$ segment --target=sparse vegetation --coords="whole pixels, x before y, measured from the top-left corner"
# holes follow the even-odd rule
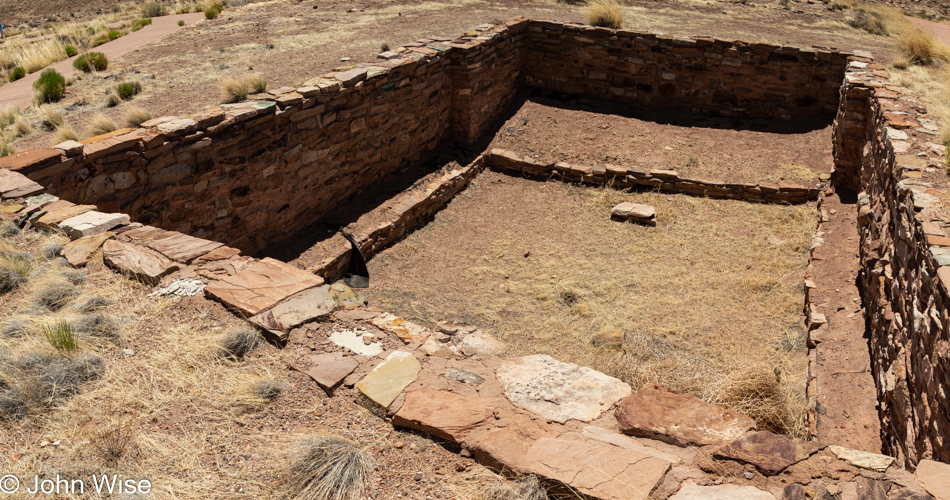
[[[0,416],[10,419],[17,420],[31,414],[52,408],[78,393],[82,383],[100,378],[105,372],[105,363],[100,356],[90,353],[67,357],[40,351],[25,353],[14,360],[0,365]]]
[[[521,480],[506,482],[490,486],[482,495],[482,500],[548,500],[548,496],[540,481],[536,475],[532,474]]]
[[[110,316],[101,312],[95,312],[81,317],[75,322],[74,327],[75,331],[96,339],[112,342],[117,342],[120,337],[120,327],[116,320]]]
[[[92,296],[79,303],[75,308],[76,311],[83,314],[88,314],[98,312],[109,308],[114,305],[113,301],[105,297],[99,296]]]
[[[79,141],[79,136],[71,126],[67,124],[63,124],[63,125],[56,127],[52,142],[52,146],[67,141]]]
[[[126,116],[126,123],[129,128],[138,128],[145,122],[151,120],[153,117],[152,113],[142,108],[135,106],[130,106],[127,111]]]
[[[21,114],[20,108],[15,104],[11,104],[0,110],[0,128],[4,128],[14,123]]]
[[[33,128],[24,116],[18,115],[14,121],[14,131],[16,136],[24,136],[32,132]]]
[[[65,279],[57,279],[53,278],[40,285],[34,293],[32,300],[35,306],[39,308],[54,312],[58,311],[67,305],[80,294],[79,289]]]
[[[349,442],[338,438],[326,436],[317,436],[300,443],[297,447],[289,470],[288,481],[296,494],[295,498],[301,500],[357,500],[363,498],[368,489],[373,467],[370,457]]]
[[[8,78],[10,82],[13,82],[20,79],[24,78],[26,75],[26,69],[21,66],[16,66],[18,67],[13,68],[10,73]]]
[[[140,30],[146,26],[151,25],[152,21],[151,17],[147,17],[137,21],[130,26],[130,31],[134,32]]]
[[[55,102],[60,100],[65,92],[66,88],[65,78],[55,69],[50,68],[42,72],[38,80],[34,82],[33,86],[37,93],[37,99],[41,102]]]
[[[848,25],[854,28],[863,30],[871,34],[882,36],[887,36],[889,32],[886,19],[882,11],[877,9],[859,8],[853,10],[851,14],[846,21]]]
[[[139,94],[142,90],[141,82],[137,80],[127,81],[119,83],[116,87],[116,94],[123,100],[128,100]]]
[[[117,124],[110,118],[101,114],[93,118],[88,130],[88,135],[95,136],[106,134],[114,131],[118,129]]]
[[[64,115],[52,107],[44,107],[42,113],[44,126],[49,130],[53,130],[64,125]]]
[[[32,322],[28,318],[22,317],[15,317],[5,321],[0,328],[0,339],[21,338],[28,336],[32,332],[33,326]]]
[[[185,24],[186,24],[184,20],[180,20],[177,22],[178,26],[185,26]]]
[[[103,71],[108,68],[108,59],[102,52],[88,52],[78,57],[73,63],[73,66],[76,70],[84,72]]]
[[[216,2],[209,6],[204,9],[204,13],[207,20],[215,19],[221,12],[224,6],[220,3]]]
[[[114,418],[104,425],[98,422],[93,426],[93,430],[88,435],[88,440],[91,446],[104,461],[109,464],[115,464],[136,447],[136,431],[131,419],[120,420],[122,419]]]
[[[77,48],[71,45],[68,45],[64,47],[64,51],[67,57],[68,58],[76,56],[79,52]]]
[[[158,17],[166,15],[166,9],[162,2],[158,1],[149,1],[144,4],[142,8],[142,14],[144,18]]]
[[[119,105],[122,101],[121,97],[118,94],[115,89],[111,89],[108,93],[106,99],[106,103],[107,107],[114,107]]]
[[[606,27],[615,29],[619,29],[623,27],[623,11],[621,5],[615,0],[594,0],[588,4],[584,11],[586,21],[590,26]]]
[[[251,75],[246,78],[247,85],[252,93],[261,93],[266,91],[267,87],[267,83],[266,79],[258,75]]]
[[[40,250],[40,255],[45,259],[50,260],[60,256],[63,249],[63,244],[56,241],[50,241],[43,244]]]
[[[60,320],[52,324],[43,325],[42,329],[45,337],[48,341],[56,350],[64,352],[71,352],[78,349],[78,345],[71,325],[65,320]]]
[[[263,339],[260,333],[252,327],[248,326],[232,330],[223,336],[218,343],[221,351],[224,356],[234,359],[239,359],[263,344]]]
[[[930,66],[936,64],[938,61],[942,63],[950,61],[950,48],[938,41],[932,34],[926,33],[918,29],[903,31],[899,36],[897,44],[905,61],[912,65]]]
[[[245,100],[249,94],[249,85],[246,79],[240,79],[232,77],[226,79],[221,83],[222,95],[222,103],[233,103]]]
[[[238,413],[247,413],[260,410],[272,401],[278,398],[287,384],[283,381],[267,377],[249,377],[240,381],[237,385],[231,398],[232,408]]]

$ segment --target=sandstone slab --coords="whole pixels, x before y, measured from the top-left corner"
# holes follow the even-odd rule
[[[290,297],[269,310],[252,317],[250,321],[266,329],[286,332],[293,328],[318,318],[330,315],[337,305],[330,294],[328,284],[317,287],[302,291]]]
[[[252,263],[233,276],[223,276],[217,281],[210,283],[205,289],[205,293],[249,316],[254,316],[292,295],[306,289],[322,285],[322,278],[271,258],[266,258]]]
[[[561,423],[574,419],[587,422],[598,417],[618,401],[631,393],[631,387],[617,379],[588,368],[558,361],[546,355],[532,355],[503,362],[496,372],[507,397],[516,405],[550,420]]]
[[[571,439],[563,435],[556,438],[545,437],[535,441],[527,451],[526,460],[531,471],[548,480],[561,482],[585,496],[606,500],[632,500],[647,499],[672,464],[667,460],[634,450],[623,448],[606,443],[581,438]]]
[[[24,171],[26,173],[36,170],[39,167],[58,161],[62,155],[61,151],[53,148],[38,148],[19,152],[0,158],[0,170]]]
[[[309,360],[312,366],[304,372],[309,376],[330,396],[332,396],[333,391],[341,384],[343,380],[360,365],[354,358],[344,356],[339,353],[324,353],[326,354],[313,355],[309,356]]]
[[[738,499],[747,500],[775,500],[775,497],[770,493],[764,491],[753,486],[746,486],[731,484],[727,484],[708,486],[700,486],[691,480],[685,482],[677,493],[670,497],[670,500],[734,500]]]
[[[331,342],[356,354],[367,356],[375,356],[383,352],[382,343],[372,341],[373,335],[363,330],[359,329],[351,330],[345,329],[333,332],[328,338]]]
[[[719,406],[707,404],[695,396],[678,393],[658,384],[647,384],[636,393],[624,399],[617,411],[617,418],[622,433],[635,436],[661,440],[678,446],[719,444],[737,439],[747,432],[755,429],[755,423],[749,417],[723,408]]]
[[[0,213],[16,213],[22,210],[25,206],[21,204],[13,204],[15,205],[0,206]]]
[[[824,449],[825,445],[811,441],[805,441],[775,434],[768,431],[750,432],[739,439],[720,447],[712,453],[714,458],[721,459],[735,460],[753,465],[764,475],[773,475],[777,474],[789,466],[807,458],[816,452]]]
[[[4,169],[0,169],[0,197],[6,199],[30,196],[40,193],[44,190],[43,186],[31,180],[24,175],[19,173]]]
[[[89,211],[82,214],[63,221],[59,224],[60,228],[64,230],[70,238],[74,240],[82,237],[100,234],[121,225],[130,223],[130,219],[128,215],[115,213],[109,214],[96,211]]]
[[[895,458],[893,457],[845,448],[840,446],[832,445],[828,449],[840,459],[845,461],[854,466],[868,469],[883,472],[894,462]]]
[[[364,397],[383,408],[388,408],[392,403],[402,392],[407,387],[415,381],[421,368],[420,364],[412,353],[404,351],[395,351],[361,380],[356,387]]]
[[[420,389],[407,393],[405,401],[393,418],[392,423],[397,426],[413,429],[457,443],[471,430],[491,419],[498,402],[491,398],[466,397],[449,392],[429,389]]]
[[[102,246],[104,263],[111,268],[130,275],[141,281],[154,286],[160,282],[163,277],[178,270],[180,266],[158,253],[145,247],[109,238]]]
[[[611,216],[616,219],[635,222],[648,225],[655,225],[656,210],[652,206],[628,202],[624,202],[615,206],[611,211]]]
[[[91,256],[108,240],[114,237],[114,233],[108,231],[97,235],[88,236],[68,242],[63,247],[62,254],[73,267],[81,267],[85,266]]]
[[[180,263],[189,264],[197,258],[209,253],[218,248],[223,246],[223,243],[203,239],[173,231],[166,231],[167,234],[163,237],[148,241],[146,245],[173,260]]]
[[[950,464],[946,464],[930,460],[921,460],[918,464],[915,473],[915,479],[920,486],[938,500],[950,500]]]
[[[97,209],[96,205],[75,205],[55,210],[47,210],[47,214],[39,218],[35,224],[39,229],[52,230],[59,228],[59,224],[67,220]]]
[[[373,324],[380,328],[394,333],[405,343],[420,342],[429,337],[431,331],[426,328],[389,313],[384,312],[371,320]]]

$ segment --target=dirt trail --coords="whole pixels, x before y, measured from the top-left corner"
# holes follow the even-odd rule
[[[824,243],[815,250],[812,279],[816,285],[812,301],[818,311],[826,316],[828,324],[811,333],[812,339],[819,342],[816,348],[817,362],[813,368],[817,383],[817,434],[820,441],[876,453],[881,453],[880,423],[876,405],[876,395],[862,306],[856,280],[859,267],[858,246],[860,241],[855,227],[857,204],[843,200],[836,194],[825,199],[822,208],[827,211],[828,221],[821,224],[819,230]]]
[[[178,20],[185,20],[185,26],[189,26],[203,19],[205,14],[199,12],[186,14],[166,16],[153,18],[153,23],[138,31],[130,33],[118,39],[96,47],[95,51],[104,53],[111,60],[142,47],[151,42],[159,39],[182,28],[178,24]],[[5,107],[11,104],[16,104],[22,109],[28,108],[34,95],[33,83],[39,78],[42,71],[37,71],[20,80],[9,84],[0,88],[0,107]],[[74,73],[72,65],[75,57],[61,61],[49,66],[68,77]]]
[[[933,34],[940,40],[950,46],[950,25],[945,24],[907,16],[907,18],[914,27]]]

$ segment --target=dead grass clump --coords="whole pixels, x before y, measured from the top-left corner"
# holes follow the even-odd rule
[[[101,378],[105,371],[105,363],[99,355],[88,353],[67,357],[47,352],[31,352],[21,356],[15,360],[0,364],[0,416],[9,419],[19,419],[31,413],[42,411],[56,406],[66,399],[77,394],[80,390],[82,383]]]
[[[88,298],[76,305],[75,310],[80,313],[87,314],[98,312],[106,309],[114,305],[113,301],[105,297],[99,296],[93,296]]]
[[[32,271],[32,263],[28,260],[16,257],[8,257],[4,256],[0,258],[0,294],[5,294],[13,291],[24,285]]]
[[[20,229],[12,222],[5,220],[0,220],[0,238],[9,238],[17,235],[20,233]]]
[[[937,61],[941,61],[945,62],[950,60],[950,49],[942,43],[933,35],[918,29],[904,31],[900,34],[897,44],[904,58],[909,64],[916,65],[927,66],[934,65]]]
[[[328,436],[316,436],[305,441],[298,445],[289,470],[288,481],[295,494],[294,498],[301,500],[357,500],[363,498],[368,491],[373,468],[373,464],[371,458],[351,443],[342,439]]]
[[[18,137],[21,137],[32,133],[33,129],[29,122],[21,114],[15,118],[14,123],[14,131]]]
[[[140,107],[134,106],[129,106],[126,116],[126,123],[129,128],[139,128],[143,123],[152,119],[153,117],[152,113]]]
[[[74,285],[80,285],[84,283],[86,279],[86,275],[83,271],[76,269],[66,269],[59,272],[58,275],[67,281]]]
[[[0,129],[10,125],[14,123],[17,118],[21,115],[21,111],[18,105],[12,104],[0,110]]]
[[[110,118],[101,114],[93,118],[87,133],[91,136],[98,136],[112,132],[118,129],[118,125]]]
[[[112,317],[100,312],[85,315],[74,322],[74,327],[75,331],[97,339],[106,340],[114,343],[118,341],[120,337],[120,327],[117,321]]]
[[[60,242],[46,242],[40,249],[40,254],[44,259],[51,260],[57,257],[59,257],[64,247]]]
[[[885,36],[889,35],[888,24],[882,12],[878,10],[874,9],[859,8],[852,11],[852,14],[848,17],[846,21],[848,25],[854,28],[863,30],[871,34]]]
[[[266,79],[258,75],[252,75],[247,77],[246,81],[251,93],[260,93],[265,92],[267,87],[267,83]]]
[[[232,330],[226,334],[220,339],[219,346],[223,355],[228,358],[237,359],[243,358],[247,354],[263,344],[264,340],[257,330],[248,326]]]
[[[15,317],[7,320],[0,327],[0,338],[22,338],[28,336],[33,330],[33,324],[28,318],[20,317]]]
[[[64,116],[58,111],[51,107],[45,107],[43,110],[43,125],[49,130],[56,130],[56,129],[64,126]]]
[[[60,310],[67,305],[74,299],[80,295],[80,290],[70,282],[64,279],[51,279],[39,286],[32,296],[32,302],[39,308],[55,312]]]
[[[723,406],[747,415],[755,421],[759,430],[768,430],[776,433],[804,437],[802,431],[806,414],[805,400],[801,394],[796,396],[788,393],[782,383],[782,371],[777,367],[771,368],[763,363],[752,363],[751,365],[737,370],[720,383],[721,392],[708,398],[710,402]]]
[[[233,392],[232,396],[228,401],[229,407],[239,413],[246,413],[260,410],[268,404],[278,398],[286,386],[285,382],[280,380],[264,377],[252,377],[238,384]]]
[[[587,23],[592,26],[606,27],[615,29],[619,29],[623,27],[623,11],[621,5],[615,0],[595,0],[589,3],[584,12]]]
[[[231,77],[226,79],[221,83],[222,95],[222,103],[233,103],[242,101],[248,98],[250,90],[249,84],[246,79],[240,79]]]
[[[548,496],[543,486],[536,475],[532,474],[521,480],[496,484],[492,485],[482,493],[482,500],[548,500]]]
[[[61,143],[67,141],[79,141],[79,136],[71,126],[67,124],[63,124],[55,129],[55,132],[53,136],[52,143],[53,145]]]
[[[113,419],[104,425],[96,422],[93,429],[85,434],[91,447],[106,463],[113,464],[118,462],[136,448],[136,429],[130,420]]]

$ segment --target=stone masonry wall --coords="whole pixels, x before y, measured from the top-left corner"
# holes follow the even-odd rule
[[[866,132],[868,139],[862,146],[859,169],[853,170],[852,152],[836,149],[846,181],[857,177],[861,191],[858,195],[862,269],[859,278],[864,297],[870,336],[872,367],[876,381],[885,451],[911,466],[927,458],[950,463],[950,357],[948,313],[950,306],[950,241],[946,231],[950,223],[947,201],[946,148],[935,143],[937,126],[917,103],[901,94],[901,89],[889,84],[883,68],[864,58],[853,58],[842,94],[842,107],[852,107],[855,101],[864,101],[851,109],[867,109],[863,126],[845,113],[838,115],[853,123],[845,125],[856,134]]]

